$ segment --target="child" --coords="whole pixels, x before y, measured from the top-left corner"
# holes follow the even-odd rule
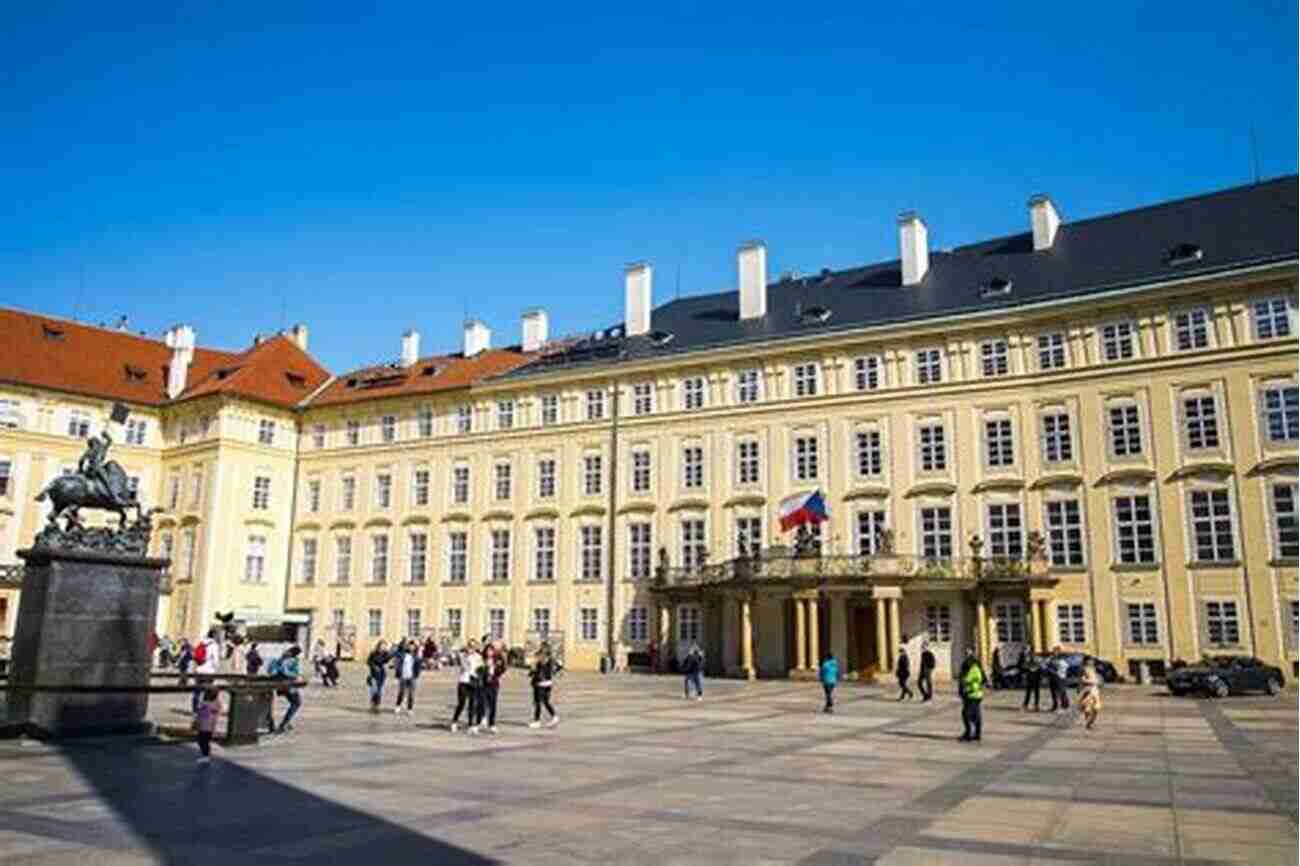
[[[833,653],[828,653],[820,667],[820,679],[822,683],[825,695],[825,702],[823,712],[828,714],[833,713],[833,693],[839,678],[839,663]]]
[[[209,687],[203,693],[197,709],[196,717],[198,746],[201,754],[196,764],[206,767],[210,762],[210,746],[221,710],[220,695],[216,688]]]
[[[541,711],[544,706],[551,716],[547,726],[553,727],[559,724],[559,717],[550,701],[554,678],[563,667],[553,660],[549,648],[543,647],[536,657],[535,663],[530,672],[530,681],[533,688],[534,710],[534,719],[528,726],[534,729],[541,727]]]
[[[1090,662],[1085,665],[1080,681],[1081,691],[1079,702],[1086,728],[1091,730],[1096,722],[1101,706],[1100,688],[1101,678],[1097,673],[1094,664]]]

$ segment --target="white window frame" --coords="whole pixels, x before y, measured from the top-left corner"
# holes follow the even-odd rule
[[[604,579],[605,562],[603,525],[589,523],[580,525],[578,533],[578,548],[579,580],[586,582],[600,581]]]
[[[507,501],[512,498],[513,490],[513,477],[512,464],[508,461],[496,461],[493,466],[493,492],[495,501]]]
[[[429,534],[423,531],[412,531],[408,533],[407,582],[413,584],[424,584],[427,580],[428,570]]]
[[[691,411],[703,409],[706,405],[707,382],[705,377],[697,375],[684,378],[681,383],[682,405],[684,410]]]
[[[275,435],[275,424],[273,420],[267,419],[262,419],[259,421],[258,434],[258,440],[259,444],[270,445],[274,445]]]
[[[397,442],[398,420],[396,414],[386,414],[381,417],[380,423],[381,437],[381,441],[386,444]]]
[[[881,553],[881,536],[889,531],[888,511],[883,503],[878,505],[860,506],[855,509],[853,523],[854,549],[859,556],[875,556]]]
[[[1122,601],[1124,618],[1123,623],[1124,645],[1138,647],[1160,647],[1163,643],[1163,628],[1160,605],[1152,599],[1127,598]]]
[[[917,439],[917,474],[945,474],[948,470],[946,439],[946,424],[942,419],[932,418],[918,421],[916,425]]]
[[[356,495],[356,479],[355,475],[349,474],[341,476],[340,491],[340,501],[339,510],[342,512],[349,512],[355,509]]]
[[[559,423],[559,397],[555,394],[543,394],[540,399],[540,421],[543,426],[551,426]]]
[[[1122,565],[1153,565],[1159,563],[1161,546],[1158,531],[1159,518],[1156,509],[1155,496],[1150,489],[1117,492],[1110,497],[1109,508],[1113,542],[1113,562]],[[1120,507],[1125,500],[1130,505],[1132,532],[1131,553],[1126,553],[1126,543],[1122,529]],[[1147,534],[1150,539],[1150,553],[1146,555],[1140,542],[1140,528],[1147,526]],[[1148,518],[1144,521],[1139,519],[1139,499],[1145,499]]]
[[[447,537],[445,565],[446,571],[446,583],[454,585],[467,585],[469,581],[469,531],[465,528],[447,530]]]
[[[762,398],[762,374],[758,368],[748,368],[737,371],[736,386],[736,403],[741,404],[747,404],[760,402]]]
[[[1084,503],[1076,496],[1053,496],[1043,501],[1044,533],[1049,561],[1054,568],[1082,568],[1087,566],[1087,541]]]
[[[998,643],[1025,643],[1028,636],[1025,607],[1023,603],[1016,601],[994,602],[992,607],[995,626],[996,639]]]
[[[1296,335],[1295,305],[1292,299],[1285,296],[1273,296],[1255,300],[1250,303],[1251,329],[1256,342],[1283,338]]]
[[[497,426],[498,430],[508,430],[513,429],[515,417],[515,401],[511,399],[497,401]]]
[[[313,537],[301,539],[300,554],[299,582],[303,584],[313,584],[316,578],[319,553],[318,548],[318,540]]]
[[[245,564],[242,582],[246,584],[262,584],[266,582],[267,539],[265,535],[249,535],[246,541],[245,558]]]
[[[1138,342],[1138,326],[1131,318],[1106,322],[1099,326],[1097,330],[1099,356],[1104,363],[1115,363],[1134,360],[1140,357]]]
[[[471,468],[466,462],[452,465],[450,498],[453,505],[469,505],[471,492]]]
[[[653,382],[640,382],[634,384],[632,388],[633,415],[638,416],[651,415],[654,411],[654,401],[655,387]]]
[[[1015,561],[1023,560],[1025,554],[1025,542],[1027,531],[1026,511],[1018,500],[994,500],[984,503],[983,516],[986,543],[983,551],[988,558]]]
[[[455,421],[457,433],[463,435],[472,433],[473,427],[473,410],[471,405],[459,405],[456,410],[456,419]]]
[[[820,391],[818,363],[811,361],[795,363],[792,368],[793,396],[797,398],[816,397]]]
[[[930,644],[945,645],[951,644],[953,631],[952,623],[953,619],[951,605],[942,603],[929,603],[924,608],[925,630]]]
[[[531,579],[538,582],[552,583],[555,579],[556,570],[557,529],[554,525],[546,524],[533,526],[531,535],[533,548]]]
[[[597,496],[602,495],[603,487],[603,455],[598,453],[583,454],[583,464],[582,487],[584,496]]]
[[[1300,389],[1294,381],[1265,381],[1258,389],[1258,401],[1261,433],[1266,447],[1275,447],[1291,445],[1300,440]],[[1275,437],[1275,431],[1281,434]]]
[[[1209,308],[1197,306],[1174,310],[1169,318],[1170,336],[1170,345],[1174,352],[1187,352],[1211,348],[1214,342],[1213,317]]]
[[[578,610],[577,636],[579,641],[583,643],[593,643],[599,641],[599,607],[581,606]]]
[[[508,633],[508,610],[504,607],[488,607],[486,614],[486,626],[485,630],[491,639],[504,641]]]
[[[645,494],[651,492],[653,485],[653,461],[652,452],[649,447],[636,447],[631,451],[629,459],[629,480],[632,494]]]
[[[1057,628],[1057,642],[1065,646],[1086,646],[1088,642],[1087,606],[1078,602],[1058,601],[1055,605],[1055,613]]]
[[[814,482],[820,480],[820,450],[819,435],[812,433],[794,434],[791,444],[791,476],[795,481],[803,483]]]
[[[361,425],[359,419],[350,419],[345,422],[345,440],[347,445],[352,446],[356,446],[360,444],[361,438]]]
[[[1140,403],[1130,398],[1111,400],[1106,405],[1106,438],[1108,455],[1114,460],[1129,460],[1143,457],[1146,452],[1145,414]],[[1121,428],[1124,434],[1122,440],[1125,449],[1122,453],[1117,446],[1119,442],[1116,435]],[[1116,412],[1123,412],[1122,428],[1116,425]],[[1136,440],[1136,451],[1133,444]]]
[[[762,484],[761,459],[761,447],[758,437],[743,437],[736,440],[736,482],[738,486],[756,486]],[[744,453],[752,447],[752,456]]]
[[[1186,391],[1179,395],[1179,406],[1182,423],[1184,445],[1188,451],[1214,451],[1222,448],[1222,440],[1219,422],[1219,410],[1217,397],[1213,392],[1205,390]]]
[[[1270,522],[1270,533],[1274,561],[1295,561],[1300,558],[1300,482],[1293,478],[1272,478],[1267,481],[1266,496]],[[1279,496],[1280,488],[1289,492],[1283,496]],[[1279,502],[1285,498],[1288,502]]]
[[[392,474],[388,471],[375,473],[375,507],[379,510],[389,510],[392,506]]]
[[[633,606],[628,610],[627,619],[627,640],[634,644],[642,644],[648,641],[649,631],[648,611],[646,606]]]
[[[747,554],[751,556],[763,547],[763,517],[759,514],[741,514],[734,517],[735,529],[733,535],[734,555],[740,556],[740,546],[743,539]]]
[[[266,475],[259,475],[254,477],[252,502],[252,508],[255,510],[269,510],[271,493],[271,477]]]
[[[422,623],[422,608],[408,608],[406,612],[406,631],[409,636],[413,637],[417,637],[423,632]]]
[[[991,412],[984,415],[981,426],[984,464],[986,469],[1004,471],[1014,468],[1017,463],[1016,437],[1014,420],[1009,413],[1001,412]]]
[[[353,540],[351,535],[338,535],[334,537],[335,543],[335,571],[334,584],[349,584],[351,580],[353,552]]]
[[[551,630],[552,609],[549,607],[532,607],[530,614],[530,630],[539,636],[544,638],[550,634]]]
[[[488,581],[494,583],[510,582],[512,569],[512,533],[510,527],[494,526],[489,528],[488,563]]]
[[[459,607],[449,607],[444,609],[444,627],[448,634],[455,640],[461,639],[464,635],[464,631],[465,627],[463,609]]]
[[[943,349],[939,347],[926,347],[913,351],[913,372],[914,383],[918,385],[938,384],[945,381],[945,361]]]
[[[551,499],[556,496],[557,474],[557,460],[553,457],[543,457],[538,459],[537,465],[538,475],[538,482],[537,495],[538,499]]]
[[[979,346],[981,373],[983,378],[998,378],[1009,375],[1011,371],[1010,350],[1009,341],[1005,338],[992,338],[981,342]]]
[[[368,608],[368,634],[369,638],[373,639],[382,637],[383,631],[383,612],[382,608]]]
[[[430,499],[432,476],[431,470],[424,466],[414,467],[412,474],[412,490],[411,497],[413,505],[417,507],[425,507],[429,505]]]
[[[884,365],[881,356],[873,354],[855,357],[853,361],[853,381],[855,390],[862,392],[876,390],[884,386]]]
[[[416,414],[417,424],[417,435],[421,438],[431,438],[434,433],[434,412],[431,406],[423,406],[418,409]]]
[[[1069,364],[1069,342],[1068,335],[1063,331],[1055,331],[1038,334],[1036,340],[1036,353],[1038,370],[1043,372],[1067,368]]]
[[[1242,625],[1241,606],[1236,598],[1203,598],[1200,605],[1202,621],[1204,628],[1204,640],[1207,645],[1216,649],[1238,647],[1242,646]],[[1220,633],[1221,640],[1215,641],[1214,636],[1216,625]]]
[[[374,585],[387,584],[389,575],[391,545],[388,533],[372,533],[370,537],[370,573],[368,583]]]
[[[709,558],[709,545],[707,521],[703,516],[687,516],[679,519],[678,524],[679,546],[679,562],[683,568],[697,568],[707,563]]]
[[[955,510],[951,501],[919,502],[916,507],[917,554],[927,561],[940,562],[951,561],[957,548],[958,530]]]
[[[1238,561],[1239,552],[1236,511],[1230,486],[1193,486],[1186,491],[1184,501],[1186,513],[1190,561],[1200,565]]]
[[[653,525],[649,520],[628,521],[627,528],[628,562],[628,574],[631,579],[647,579],[653,575]]]
[[[1039,411],[1041,456],[1043,464],[1069,464],[1075,462],[1071,413],[1065,407],[1050,407]]]
[[[853,476],[860,480],[884,478],[886,466],[882,432],[879,428],[871,426],[858,428],[851,431],[853,450]]]
[[[590,389],[586,391],[586,417],[587,421],[596,421],[603,420],[605,416],[605,391],[602,389]]]
[[[681,489],[691,491],[703,490],[705,486],[705,447],[699,443],[684,444],[681,449]]]

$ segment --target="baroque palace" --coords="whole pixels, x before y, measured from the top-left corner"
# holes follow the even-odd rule
[[[105,428],[113,401],[130,406],[129,422],[111,426],[113,450],[147,505],[159,505],[155,551],[172,562],[158,632],[195,637],[225,610],[247,625],[288,625],[298,640],[336,640],[360,655],[378,638],[435,634],[446,640],[491,633],[519,646],[550,634],[576,668],[641,660],[654,642],[662,659],[699,641],[715,674],[779,676],[806,674],[829,648],[855,673],[890,669],[900,646],[931,642],[944,675],[970,646],[982,655],[1058,645],[1111,660],[1128,675],[1212,653],[1254,654],[1296,674],[1300,606],[1297,507],[1297,179],[1291,177],[1082,221],[1066,222],[1045,195],[1029,200],[1026,232],[949,250],[931,250],[920,215],[898,217],[898,260],[770,282],[763,243],[745,243],[737,253],[738,290],[653,305],[651,265],[627,267],[625,321],[580,340],[550,340],[545,311],[524,313],[519,344],[497,349],[482,322],[465,323],[462,352],[422,357],[417,332],[403,334],[396,362],[333,376],[310,357],[304,325],[230,352],[199,347],[192,326],[176,325],[159,340],[30,313],[0,309],[0,635],[13,633],[19,572],[15,551],[29,544],[46,516],[34,493],[75,463],[87,434]],[[782,498],[821,490],[830,513],[813,550],[792,551],[775,518]]]

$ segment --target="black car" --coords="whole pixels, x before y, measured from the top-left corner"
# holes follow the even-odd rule
[[[1084,666],[1089,662],[1093,663],[1098,674],[1105,683],[1116,683],[1119,679],[1119,672],[1112,663],[1084,653],[1068,653],[1063,654],[1068,666],[1065,680],[1067,687],[1076,687],[1080,682]],[[1020,688],[1024,686],[1025,679],[1018,662],[1001,670],[999,688]],[[1043,687],[1047,686],[1046,666],[1052,658],[1045,655],[1037,658],[1043,671]]]
[[[1172,694],[1178,696],[1195,693],[1211,697],[1225,697],[1232,693],[1263,691],[1271,695],[1277,695],[1282,689],[1286,680],[1280,668],[1267,665],[1256,658],[1243,656],[1218,656],[1206,658],[1201,664],[1176,668],[1167,675],[1166,682]]]

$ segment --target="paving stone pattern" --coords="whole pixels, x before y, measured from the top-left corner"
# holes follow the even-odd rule
[[[523,674],[511,672],[503,686],[498,735],[472,737],[447,731],[455,685],[447,671],[422,676],[414,716],[394,716],[390,687],[382,716],[368,714],[360,668],[347,666],[340,689],[309,688],[296,731],[254,747],[216,750],[212,766],[196,769],[193,744],[151,740],[100,740],[62,746],[0,740],[0,862],[52,864],[202,863],[519,864],[931,864],[1295,864],[1297,860],[1297,700],[1293,690],[1279,698],[1175,699],[1152,687],[1110,687],[1099,729],[1087,733],[1071,716],[1020,712],[1016,694],[993,692],[985,702],[984,742],[960,744],[959,703],[950,691],[929,704],[895,702],[890,689],[846,684],[834,715],[820,714],[820,687],[805,683],[709,681],[704,702],[684,701],[678,677],[566,674],[555,689],[560,727],[532,731],[530,696]],[[157,721],[185,724],[188,700],[157,699],[150,710]]]

